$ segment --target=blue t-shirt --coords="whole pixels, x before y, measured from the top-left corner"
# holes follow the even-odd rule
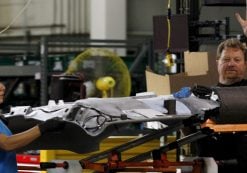
[[[16,153],[14,152],[7,152],[0,149],[0,173],[17,173],[17,168]],[[13,134],[11,132],[4,123],[0,120],[0,133],[9,136]]]

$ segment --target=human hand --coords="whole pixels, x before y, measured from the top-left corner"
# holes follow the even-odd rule
[[[49,132],[60,131],[64,129],[65,127],[65,122],[61,120],[54,118],[52,119],[50,119],[38,125],[41,133],[42,134]]]
[[[5,87],[3,83],[0,83],[0,104],[3,103],[4,99],[5,91]]]
[[[239,13],[235,13],[235,16],[237,20],[241,26],[245,36],[247,36],[247,20],[245,20],[241,17]]]

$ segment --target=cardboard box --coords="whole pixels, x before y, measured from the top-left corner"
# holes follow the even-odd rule
[[[168,95],[175,92],[179,91],[182,87],[192,87],[196,85],[211,86],[213,86],[217,84],[218,77],[217,72],[216,65],[216,61],[213,54],[210,54],[206,52],[197,52],[189,53],[191,52],[186,52],[184,57],[186,58],[184,60],[186,64],[185,67],[185,73],[181,73],[170,75],[163,75],[157,74],[147,69],[145,73],[146,73],[146,79],[147,91],[151,92],[155,92],[158,95]]]
[[[189,77],[190,76],[205,75],[206,75],[209,69],[208,62],[208,53],[206,52],[190,52],[186,51],[188,52],[184,52],[184,65],[185,71]]]
[[[168,95],[175,92],[179,91],[181,88],[186,86],[191,87],[197,85],[210,86],[215,85],[215,82],[208,74],[206,75],[188,76],[188,75],[184,73],[180,73],[172,75],[162,75],[156,74],[150,71],[146,70],[146,73],[147,91],[154,92],[158,95]]]

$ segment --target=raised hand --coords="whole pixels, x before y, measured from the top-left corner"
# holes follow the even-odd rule
[[[235,16],[237,20],[241,26],[245,36],[247,36],[247,20],[243,19],[240,15],[239,13],[235,13]]]
[[[0,83],[0,104],[3,103],[4,99],[5,92],[5,88],[4,84]]]

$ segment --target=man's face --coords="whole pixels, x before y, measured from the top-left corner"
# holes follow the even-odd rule
[[[217,59],[217,65],[219,76],[219,82],[223,84],[229,85],[242,80],[244,77],[246,69],[246,63],[244,58],[244,54],[242,50],[237,48],[225,48],[222,52],[220,57],[218,61]]]

